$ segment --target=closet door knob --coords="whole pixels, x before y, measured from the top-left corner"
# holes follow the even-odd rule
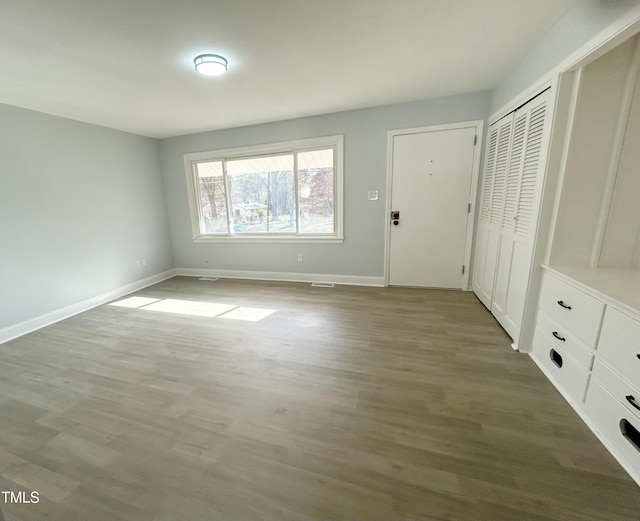
[[[556,302],[558,303],[557,304],[564,308],[568,310],[570,310],[572,309],[571,306],[568,305],[563,302],[565,301],[560,300]]]
[[[633,395],[629,395],[625,396],[626,399],[635,409],[640,410],[640,405],[637,404]]]
[[[562,337],[557,333],[559,332],[553,331],[552,334],[555,338],[559,340],[564,342],[566,339]]]

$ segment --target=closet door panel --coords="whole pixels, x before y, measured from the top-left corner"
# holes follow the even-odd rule
[[[530,240],[535,236],[535,225],[537,221],[540,199],[544,163],[540,160],[545,152],[548,144],[543,142],[547,108],[547,97],[546,93],[531,102],[532,106],[528,109],[530,114],[522,171],[516,216],[515,231],[517,236]]]
[[[547,109],[547,92],[517,110],[514,117],[514,129],[507,181],[507,196],[505,201],[500,241],[502,254],[497,267],[496,281],[501,281],[502,288],[495,295],[500,295],[500,299],[492,309],[496,318],[517,343],[521,327],[532,265],[532,257],[545,163],[544,159],[546,150],[545,135],[545,128]]]
[[[484,279],[486,274],[486,266],[488,246],[488,237],[489,227],[480,223],[478,227],[476,238],[476,248],[474,260],[473,287],[474,292],[488,309],[491,305],[491,293],[486,291],[487,286]]]
[[[491,128],[488,138],[487,157],[483,179],[483,184],[481,200],[480,222],[489,223],[489,218],[491,211],[491,205],[496,156],[499,129],[497,126]]]
[[[513,258],[509,274],[509,292],[504,317],[501,322],[517,343],[520,334],[532,266],[533,248],[537,227],[548,144],[547,119],[548,91],[530,102],[526,108],[527,122],[523,148],[518,201],[515,219],[515,228],[506,232],[504,239],[510,239],[513,244]]]
[[[515,241],[503,241],[500,248],[499,265],[501,269],[497,269],[496,282],[491,310],[496,318],[511,337],[516,339],[519,333],[528,285],[531,253],[531,249],[522,244]]]
[[[501,323],[514,340],[519,338],[528,287],[532,256],[532,249],[530,244],[525,243],[513,242],[513,256],[509,279],[509,289],[506,308]]]
[[[505,195],[505,202],[503,212],[502,227],[503,233],[506,231],[515,231],[519,197],[522,176],[523,162],[525,155],[525,143],[527,138],[529,118],[529,114],[526,112],[523,114],[517,114],[515,118],[514,130],[506,182]]]
[[[487,306],[490,310],[493,300],[497,262],[497,253],[499,245],[499,230],[488,226],[487,233],[487,249],[484,274],[484,286],[483,291],[489,298],[489,302]]]
[[[505,199],[503,207],[502,222],[500,232],[500,244],[497,267],[495,295],[491,310],[494,315],[511,335],[511,329],[504,325],[510,293],[511,275],[515,243],[514,238],[523,163],[525,152],[525,145],[528,129],[529,113],[526,111],[515,114],[514,119],[514,129],[512,137],[511,149],[505,183]]]
[[[500,233],[506,184],[506,177],[511,140],[512,126],[512,118],[506,118],[497,125],[497,140],[494,165],[492,175],[492,181],[491,202],[488,213],[487,250],[485,265],[485,272],[483,277],[484,285],[483,291],[492,302],[494,291],[498,252],[500,241]]]
[[[493,295],[502,216],[506,185],[506,178],[512,129],[512,116],[498,122],[491,127],[488,138],[488,149],[481,197],[480,220],[478,228],[474,266],[474,290],[480,299],[490,309]]]
[[[489,223],[492,228],[500,229],[502,222],[503,209],[505,197],[506,184],[512,136],[512,130],[513,122],[511,116],[500,123],[498,131],[498,140],[496,156],[491,205],[489,217]]]
[[[488,272],[487,266],[489,247],[489,221],[491,210],[491,204],[498,136],[498,127],[491,127],[487,139],[487,156],[483,175],[478,226],[476,235],[473,280],[473,290],[486,307],[490,308],[491,304],[493,285],[489,281],[487,276]]]
[[[513,241],[500,241],[498,259],[497,261],[499,268],[496,272],[496,278],[495,283],[494,296],[491,308],[492,313],[500,320],[501,316],[505,313],[509,291],[510,275],[513,256]]]
[[[548,140],[547,121],[548,91],[542,93],[492,125],[487,144],[487,161],[485,171],[485,181],[481,195],[480,222],[478,227],[474,279],[474,291],[514,340],[518,344],[532,266],[533,247],[536,233]]]

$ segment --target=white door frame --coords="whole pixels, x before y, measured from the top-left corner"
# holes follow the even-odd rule
[[[477,190],[480,165],[480,160],[483,142],[484,119],[449,124],[392,130],[388,132],[387,173],[385,215],[385,247],[384,270],[384,285],[389,286],[390,256],[390,216],[392,199],[393,157],[393,144],[395,136],[438,131],[460,129],[474,127],[476,131],[476,145],[474,149],[471,184],[469,198],[469,202],[471,210],[468,214],[464,260],[465,270],[463,277],[462,288],[467,291],[471,289],[469,282],[469,276],[474,227],[475,226]]]

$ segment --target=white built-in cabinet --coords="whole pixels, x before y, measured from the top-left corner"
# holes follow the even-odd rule
[[[474,263],[473,290],[479,298],[491,311],[514,341],[514,346],[518,345],[529,286],[540,205],[549,139],[550,116],[549,87],[491,124],[487,138],[485,167],[480,195],[480,204]]]
[[[598,51],[561,75],[557,111],[564,116],[553,122],[555,133],[551,142],[551,153],[558,161],[551,161],[547,176],[557,180],[557,185],[546,187],[554,202],[549,221],[549,240],[545,256],[532,345],[531,357],[632,477],[640,484],[640,77],[640,45],[638,37],[633,37],[604,53]]]
[[[625,469],[640,485],[640,35],[621,42],[608,41],[561,72],[551,86],[505,115],[495,118],[489,129],[485,151],[485,165],[479,197],[479,215],[473,269],[473,290],[514,340],[514,347],[527,353]]]

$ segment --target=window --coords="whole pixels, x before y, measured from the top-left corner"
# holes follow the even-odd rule
[[[194,241],[199,242],[241,241],[246,242],[342,242],[342,157],[343,139],[341,135],[323,138],[311,139],[253,147],[188,154],[184,155]]]

